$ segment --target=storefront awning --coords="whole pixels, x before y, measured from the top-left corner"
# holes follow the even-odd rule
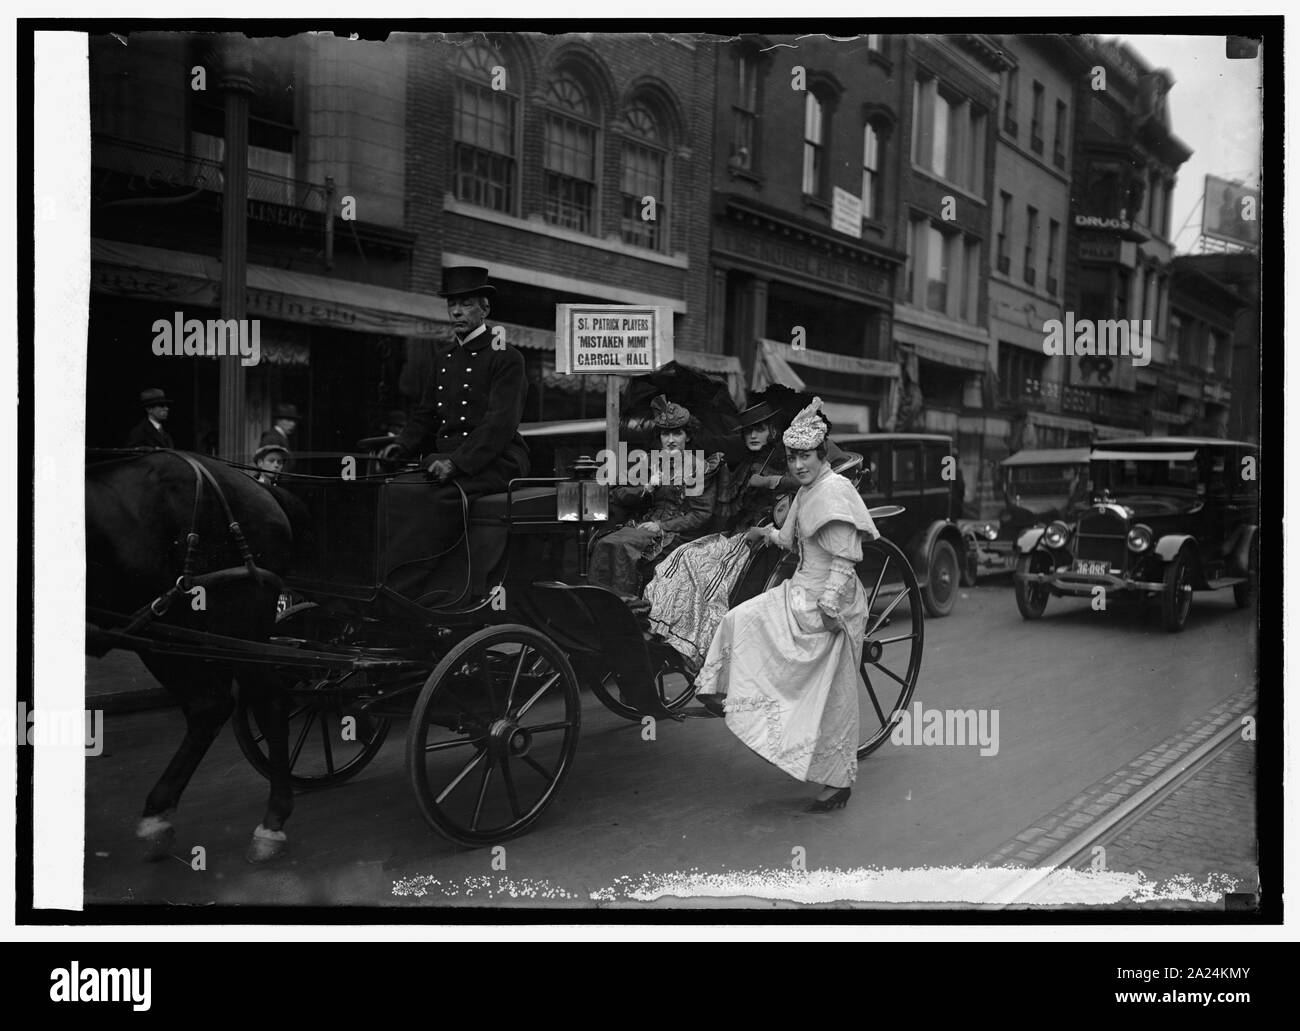
[[[442,336],[449,332],[444,303],[439,298],[379,286],[256,265],[247,266],[247,317],[279,319],[364,333],[410,337]],[[188,308],[218,309],[222,262],[209,256],[121,242],[92,239],[91,290]]]
[[[944,365],[976,372],[986,372],[988,357],[987,344],[953,338],[942,338],[894,321],[894,337],[898,344],[911,348],[922,359]]]

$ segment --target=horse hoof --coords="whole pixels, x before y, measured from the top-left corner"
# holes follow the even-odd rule
[[[161,860],[170,854],[175,834],[174,829],[169,821],[159,816],[149,816],[141,819],[137,826],[136,837],[144,846],[143,858],[147,861],[154,862]]]
[[[278,858],[285,850],[287,838],[285,832],[268,830],[259,825],[255,830],[246,854],[246,859],[249,863],[256,864],[269,861]]]

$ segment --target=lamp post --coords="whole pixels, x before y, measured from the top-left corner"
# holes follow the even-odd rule
[[[246,317],[248,148],[249,97],[253,94],[253,80],[248,41],[231,36],[224,42],[220,86],[224,96],[224,180],[222,216],[220,312],[222,318],[242,320]],[[246,372],[241,360],[222,360],[219,369],[219,454],[229,458],[242,458],[246,450]]]

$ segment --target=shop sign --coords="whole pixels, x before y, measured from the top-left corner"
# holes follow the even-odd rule
[[[556,370],[564,374],[634,375],[648,373],[673,360],[673,332],[672,309],[667,306],[556,304]]]

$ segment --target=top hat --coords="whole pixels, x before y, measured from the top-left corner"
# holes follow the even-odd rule
[[[169,406],[175,403],[166,396],[166,392],[157,388],[148,388],[140,392],[140,404],[145,408],[164,405]]]
[[[272,419],[278,419],[282,418],[298,420],[300,417],[296,405],[289,403],[280,403],[273,406]]]
[[[776,406],[766,401],[763,401],[746,409],[738,414],[739,421],[738,428],[742,430],[760,422],[765,422],[773,420],[780,414]]]
[[[443,284],[439,296],[447,299],[468,296],[485,295],[490,298],[495,295],[495,288],[487,283],[488,268],[476,266],[448,266],[443,269]]]

